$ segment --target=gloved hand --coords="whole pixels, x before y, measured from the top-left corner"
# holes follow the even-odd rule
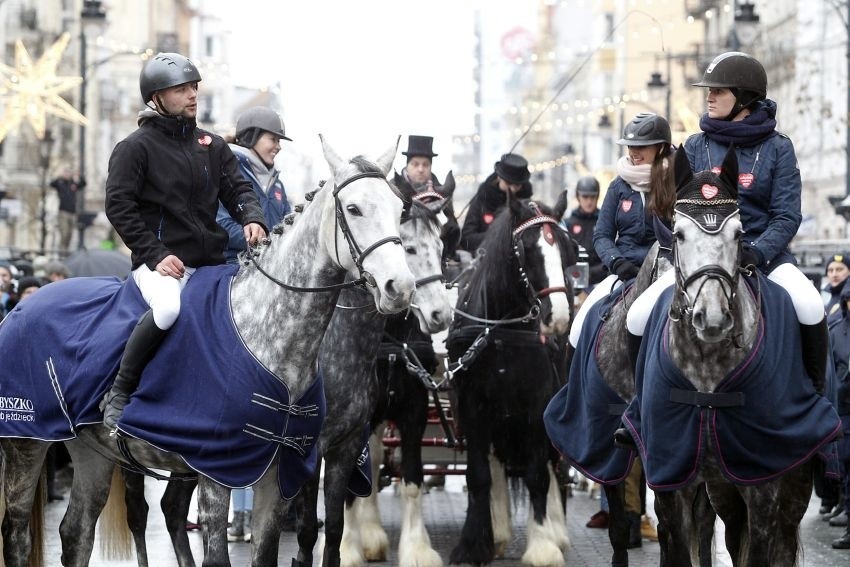
[[[757,267],[760,263],[760,258],[758,253],[756,249],[750,245],[744,244],[742,248],[740,262],[741,267],[746,267],[751,265]]]
[[[630,261],[624,258],[618,258],[613,262],[612,269],[621,281],[625,282],[636,277],[639,271],[639,267],[634,264]]]

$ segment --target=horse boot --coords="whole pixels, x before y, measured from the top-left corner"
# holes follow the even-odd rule
[[[629,527],[629,535],[627,549],[632,549],[642,547],[641,520],[641,516],[639,512],[631,512],[627,511],[626,514]]]
[[[105,395],[99,407],[104,413],[103,425],[113,433],[116,431],[117,424],[132,393],[138,385],[142,371],[157,349],[168,332],[156,326],[153,315],[152,310],[148,310],[140,317],[129,338],[125,347],[118,372],[111,388]]]
[[[827,363],[829,352],[829,343],[827,322],[825,318],[815,325],[800,325],[802,354],[804,367],[813,383],[815,390],[818,394],[823,394],[825,388]]]

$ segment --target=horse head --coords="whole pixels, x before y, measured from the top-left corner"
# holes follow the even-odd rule
[[[676,295],[671,308],[671,317],[676,318],[678,313],[688,318],[698,339],[706,343],[716,343],[729,338],[735,323],[733,310],[739,282],[739,270],[740,238],[743,231],[737,204],[738,163],[734,150],[731,146],[719,171],[692,172],[685,152],[681,148],[677,153],[674,167],[677,190],[677,198],[674,210],[674,266],[676,278]]]
[[[443,243],[441,239],[442,227],[447,220],[443,210],[449,205],[455,186],[453,175],[450,171],[443,185],[427,191],[412,191],[409,184],[398,184],[404,197],[409,200],[404,209],[401,221],[401,236],[408,265],[416,278],[416,288],[414,300],[411,305],[423,333],[432,334],[445,330],[451,321],[452,313],[447,290],[443,284],[442,263]]]
[[[401,196],[386,179],[397,150],[398,141],[374,161],[359,156],[344,161],[320,134],[324,155],[329,165],[333,179],[333,206],[325,208],[322,237],[327,254],[340,266],[356,278],[364,278],[380,313],[387,314],[398,312],[409,307],[415,286],[414,279],[406,263],[400,237],[400,220],[403,204]],[[337,218],[328,218],[332,214]]]
[[[521,278],[533,300],[540,303],[541,332],[546,335],[559,335],[568,331],[571,320],[573,292],[572,282],[568,275],[568,268],[576,263],[576,249],[566,232],[559,227],[557,218],[549,208],[532,201],[515,201],[510,203],[510,213],[513,217],[512,230],[513,249]]]

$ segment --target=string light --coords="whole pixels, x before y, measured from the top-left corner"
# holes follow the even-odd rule
[[[15,129],[26,119],[32,127],[39,139],[44,139],[47,114],[78,124],[86,125],[86,118],[65,100],[59,94],[79,85],[83,81],[81,76],[56,76],[57,67],[70,40],[70,35],[66,32],[34,62],[22,42],[18,40],[15,46],[15,67],[0,63],[0,97],[5,103],[5,111],[0,123],[0,142],[4,139],[10,131]]]

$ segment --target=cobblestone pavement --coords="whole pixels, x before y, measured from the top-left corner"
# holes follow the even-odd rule
[[[605,530],[586,528],[584,524],[599,507],[599,500],[592,499],[587,492],[576,492],[568,502],[568,530],[572,545],[565,555],[568,567],[582,566],[603,567],[610,564],[611,551]],[[424,496],[423,503],[426,524],[435,547],[445,562],[463,523],[466,506],[466,494],[463,490],[463,477],[450,477],[444,489],[436,489]],[[814,497],[801,526],[801,536],[804,546],[804,557],[801,565],[805,567],[830,567],[850,564],[850,551],[832,550],[830,543],[844,532],[842,528],[831,527],[817,516],[819,501]],[[176,564],[158,506],[164,484],[149,479],[147,488],[148,500],[151,506],[148,524],[148,548],[151,567],[170,567]],[[67,501],[48,504],[46,566],[59,566],[60,549],[58,526]],[[392,545],[397,545],[400,525],[400,502],[392,487],[384,490],[380,495],[381,514]],[[525,542],[525,507],[519,507],[514,514],[514,539],[507,549],[505,557],[494,562],[495,566],[510,566],[519,565]],[[656,566],[659,560],[658,544],[644,540],[642,548],[629,551],[631,567]],[[297,549],[294,534],[283,533],[278,560],[281,566],[288,566]],[[230,544],[230,554],[234,567],[250,565],[250,546],[246,544]],[[135,560],[123,561],[107,561],[101,556],[98,541],[91,563],[93,567],[128,567],[136,565]],[[189,537],[196,560],[201,563],[202,543],[200,532],[191,532]],[[719,535],[715,565],[720,566],[731,565]],[[397,557],[393,548],[387,562],[369,564],[378,567],[395,565]],[[718,528],[722,533],[722,524],[718,523]]]

